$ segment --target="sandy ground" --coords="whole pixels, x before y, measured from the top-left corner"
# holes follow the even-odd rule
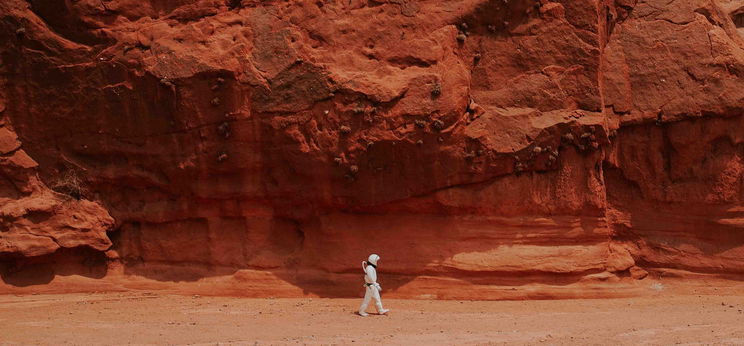
[[[0,341],[4,344],[209,344],[245,344],[249,345],[284,344],[594,344],[744,344],[744,296],[666,296],[620,299],[532,301],[452,301],[386,300],[386,307],[393,309],[388,316],[373,315],[363,318],[353,314],[360,300],[344,299],[260,299],[162,295],[146,292],[43,295],[0,295]]]

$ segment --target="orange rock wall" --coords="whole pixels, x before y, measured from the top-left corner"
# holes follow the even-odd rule
[[[504,0],[196,1],[81,0],[77,1],[9,0],[0,4],[1,112],[0,144],[5,162],[21,152],[32,165],[0,170],[0,245],[6,289],[19,286],[18,274],[34,279],[25,266],[70,254],[72,259],[104,256],[106,276],[84,265],[78,269],[102,281],[113,276],[133,287],[203,283],[227,294],[344,296],[358,293],[359,263],[370,251],[380,253],[383,288],[401,297],[490,298],[598,296],[646,277],[647,273],[704,274],[736,279],[744,269],[744,213],[742,179],[744,92],[744,1]],[[17,176],[34,182],[56,206],[47,221],[3,211],[25,202],[29,193],[17,181]],[[53,244],[35,253],[25,238],[40,232],[65,232],[79,241],[62,247],[94,249],[56,254]],[[80,179],[79,196],[59,187],[61,177]],[[85,225],[68,227],[70,215],[82,215]]]

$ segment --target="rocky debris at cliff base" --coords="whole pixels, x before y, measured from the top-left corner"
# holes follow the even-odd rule
[[[638,280],[642,280],[648,276],[648,272],[642,268],[637,266],[634,266],[629,269],[631,277]]]

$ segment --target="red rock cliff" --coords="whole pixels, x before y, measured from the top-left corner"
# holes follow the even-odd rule
[[[378,0],[320,1],[128,0],[7,0],[0,3],[0,99],[3,124],[0,128],[0,252],[5,289],[53,281],[54,276],[75,274],[126,283],[130,287],[213,287],[213,293],[343,296],[357,294],[360,278],[359,262],[370,252],[380,252],[382,285],[399,296],[493,298],[611,295],[616,287],[631,287],[648,273],[738,279],[744,267],[744,0],[644,0],[472,0],[450,1]],[[49,265],[45,279],[38,281],[30,268],[49,262],[81,262],[80,266]]]

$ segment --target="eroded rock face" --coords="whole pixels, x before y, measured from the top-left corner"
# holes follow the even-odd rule
[[[498,290],[464,291],[473,287],[528,288],[532,296],[551,297],[555,287],[582,287],[596,281],[631,280],[671,268],[728,275],[742,272],[744,239],[739,233],[742,204],[742,115],[744,100],[744,40],[741,35],[742,1],[475,0],[459,1],[184,1],[84,0],[66,3],[10,0],[0,4],[5,112],[46,185],[67,171],[80,172],[84,185],[117,222],[112,258],[127,273],[161,281],[194,280],[232,274],[236,288],[250,292],[260,273],[269,273],[309,294],[346,295],[356,292],[358,262],[372,251],[381,253],[391,290],[407,297],[421,293],[416,281],[445,297],[502,298]],[[0,148],[17,147],[16,137],[0,140]],[[75,206],[100,214],[91,203],[81,201]],[[93,228],[105,228],[104,217]]]
[[[37,176],[37,163],[26,154],[10,125],[3,121],[0,130],[0,203],[0,259],[7,261],[20,258],[38,257],[52,254],[61,248],[72,249],[82,247],[100,251],[107,251],[112,245],[106,233],[113,225],[113,219],[101,205],[87,200],[55,192],[47,187]],[[64,192],[73,193],[70,181],[58,185]]]

